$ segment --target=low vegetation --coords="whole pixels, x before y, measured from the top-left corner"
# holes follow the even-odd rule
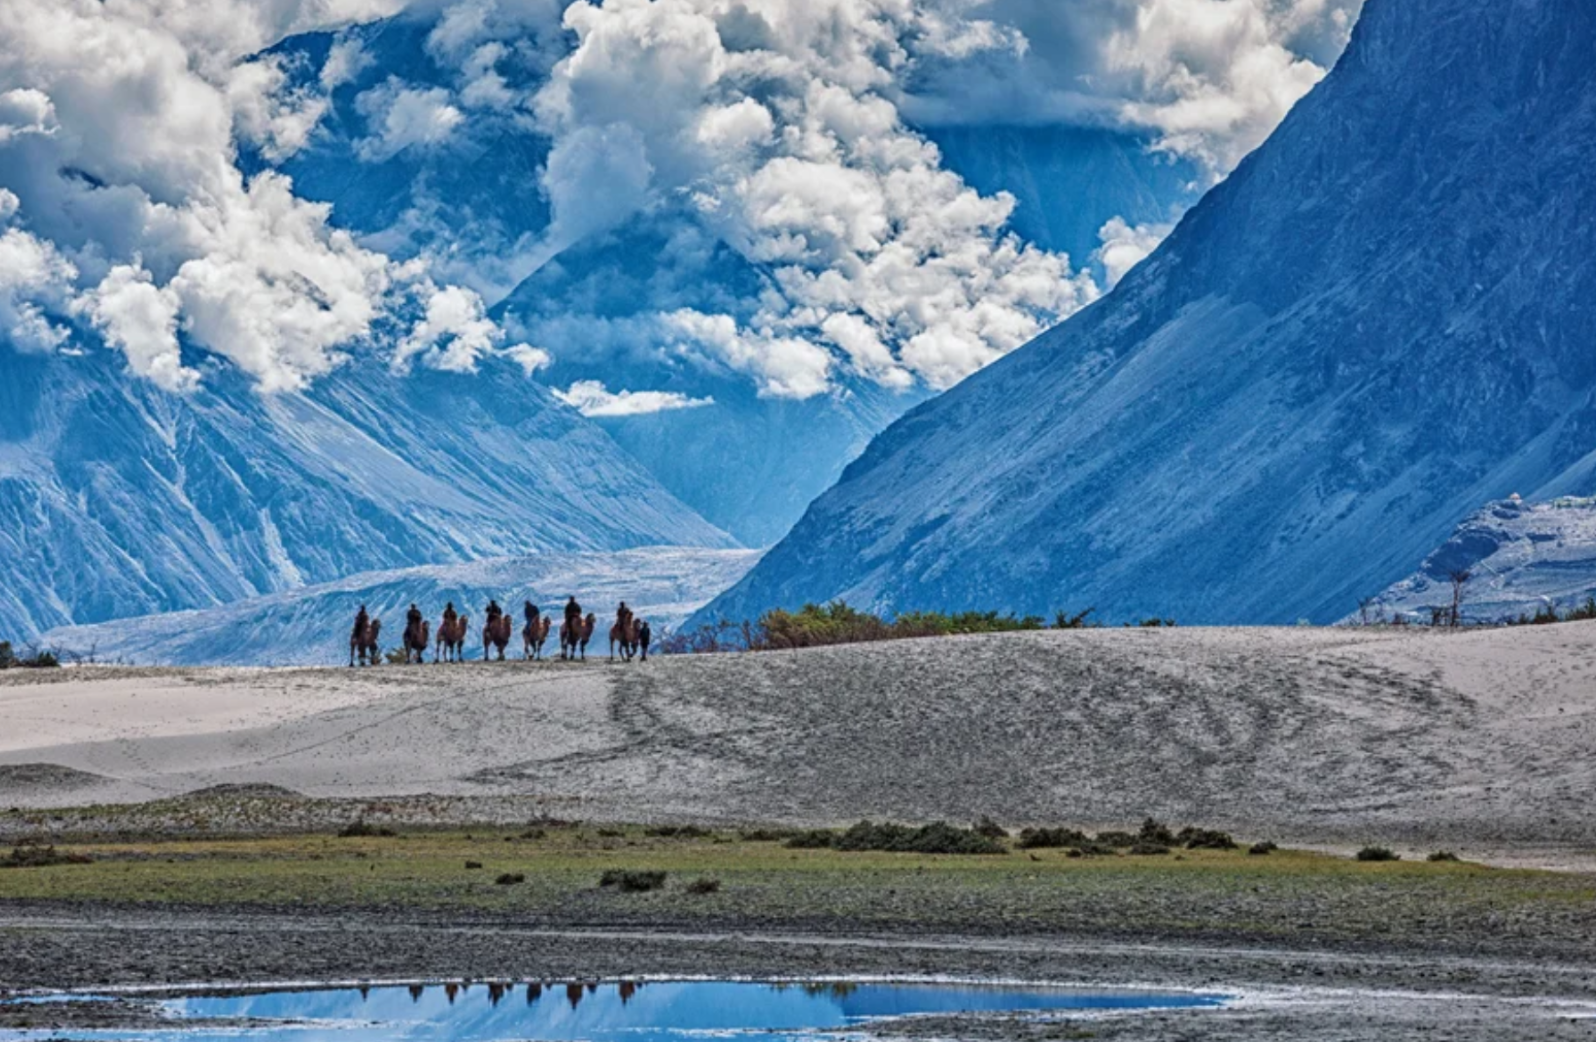
[[[62,837],[24,846],[23,867],[0,871],[0,902],[12,909],[126,907],[271,911],[292,908],[307,914],[437,915],[461,922],[535,922],[553,927],[795,930],[980,934],[1025,931],[1246,943],[1275,939],[1311,945],[1407,938],[1473,952],[1481,939],[1545,953],[1587,944],[1596,933],[1596,877],[1575,873],[1545,873],[1415,859],[1364,865],[1342,856],[1283,849],[1263,858],[1245,852],[1172,846],[1167,856],[1139,856],[1086,840],[1070,847],[1023,849],[1018,835],[998,841],[1009,853],[984,856],[787,846],[785,839],[745,840],[730,832],[704,837],[650,836],[645,826],[605,826],[619,836],[600,836],[593,825],[538,823],[546,837],[535,843],[515,842],[531,823],[444,830],[407,827],[402,836],[339,838],[331,832],[255,838]],[[0,824],[23,818],[0,809]]]
[[[58,668],[61,664],[60,655],[55,651],[36,648],[31,648],[19,654],[9,641],[0,641],[0,670],[16,668],[25,669],[49,669]]]
[[[1067,848],[1078,846],[1088,842],[1089,838],[1083,831],[1067,828],[1026,828],[1021,831],[1016,845],[1021,849]]]
[[[599,884],[601,888],[613,888],[624,893],[641,893],[663,889],[666,883],[668,872],[653,870],[611,869],[603,873]]]
[[[803,833],[788,840],[787,846],[794,849],[827,849],[857,852],[866,851],[933,854],[970,855],[991,855],[1008,853],[1008,848],[997,839],[974,828],[967,829],[940,822],[919,827],[863,821],[840,833],[818,830]]]
[[[17,845],[6,858],[0,860],[0,868],[41,868],[65,865],[84,865],[93,863],[93,859],[90,855],[77,851],[58,851],[54,844],[23,843]]]
[[[1571,622],[1596,620],[1596,596],[1591,596],[1582,605],[1560,612],[1554,605],[1542,605],[1534,615],[1524,614],[1512,621],[1511,625],[1542,625]]]
[[[1392,862],[1400,860],[1400,856],[1386,847],[1372,845],[1361,848],[1355,856],[1357,861],[1364,862]]]
[[[666,654],[693,654],[735,651],[772,651],[922,638],[985,634],[1099,628],[1104,624],[1092,620],[1094,609],[1073,613],[1058,611],[1051,623],[1039,615],[1021,616],[993,611],[943,612],[907,612],[890,618],[857,609],[841,600],[824,605],[808,604],[796,612],[772,610],[753,622],[736,623],[726,620],[685,633],[670,635],[662,644]],[[1152,618],[1123,623],[1128,627],[1160,628],[1177,626],[1174,619]]]

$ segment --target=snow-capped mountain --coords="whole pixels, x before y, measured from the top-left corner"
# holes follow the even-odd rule
[[[374,569],[545,551],[603,550],[662,544],[725,548],[737,543],[670,495],[605,434],[511,364],[496,360],[472,376],[427,371],[404,378],[373,361],[348,365],[302,394],[262,394],[219,365],[199,392],[176,396],[121,373],[116,356],[102,349],[52,357],[20,353],[0,343],[0,632],[17,641],[62,625],[213,605]]]
[[[338,581],[245,600],[207,610],[178,612],[52,631],[41,638],[41,645],[94,656],[99,662],[121,661],[139,664],[280,666],[337,664],[347,660],[349,627],[362,603],[384,623],[383,648],[397,647],[402,637],[405,611],[412,602],[423,608],[435,628],[445,603],[451,601],[471,619],[467,658],[480,658],[483,611],[494,598],[516,619],[518,635],[523,603],[527,599],[557,616],[568,596],[576,595],[583,608],[609,620],[622,599],[661,636],[746,572],[758,556],[754,551],[651,547],[617,552],[551,553],[354,575]],[[519,655],[521,644],[517,635],[512,648]]]
[[[1397,616],[1422,623],[1430,620],[1434,609],[1451,609],[1454,576],[1465,572],[1459,615],[1464,621],[1501,622],[1550,609],[1562,613],[1582,606],[1596,594],[1596,498],[1565,497],[1535,504],[1512,498],[1492,503],[1463,521],[1449,539],[1426,558],[1418,571],[1389,587],[1344,622],[1386,622]]]
[[[838,597],[888,610],[977,608],[1037,611],[1094,606],[1108,618],[1158,613],[1188,623],[1332,621],[1412,569],[1477,505],[1518,491],[1535,500],[1591,491],[1596,476],[1596,181],[1587,171],[1596,154],[1596,10],[1585,4],[1483,0],[1370,0],[1340,63],[1260,149],[1190,211],[1170,238],[1109,297],[891,426],[744,580],[704,614],[742,619],[770,607]]]

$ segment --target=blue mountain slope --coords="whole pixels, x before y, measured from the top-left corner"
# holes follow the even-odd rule
[[[78,357],[40,358],[0,345],[0,560],[0,633],[20,640],[56,626],[216,604],[363,571],[552,550],[616,549],[657,544],[727,548],[736,542],[669,495],[606,435],[512,367],[492,367],[474,378],[429,372],[402,379],[379,367],[347,367],[303,395],[263,396],[219,370],[209,376],[209,389],[183,398],[121,375],[116,355],[97,349]]]
[[[890,427],[747,578],[704,613],[740,619],[772,606],[839,597],[888,609],[973,607],[1033,611],[1093,605],[1112,618],[1154,612],[1188,622],[1332,621],[1408,572],[1478,504],[1516,492],[1535,498],[1589,491],[1596,468],[1596,181],[1588,173],[1596,148],[1596,13],[1588,5],[1484,0],[1371,0],[1341,62],[1259,151],[1192,210],[1169,240],[1110,297]]]
[[[942,151],[946,164],[985,195],[1005,191],[1017,198],[1012,227],[1027,240],[1050,250],[1067,252],[1077,267],[1085,267],[1100,245],[1099,230],[1115,215],[1132,224],[1166,224],[1196,199],[1192,185],[1201,179],[1191,164],[1151,152],[1147,142],[1109,130],[1060,126],[958,126],[928,128],[927,134]]]

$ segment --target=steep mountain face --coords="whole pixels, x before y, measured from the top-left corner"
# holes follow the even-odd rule
[[[1165,245],[1103,301],[890,427],[744,581],[705,612],[732,618],[832,596],[884,608],[982,608],[1032,611],[1091,606],[1113,618],[1153,612],[1191,623],[1333,621],[1411,569],[1479,504],[1518,491],[1535,500],[1591,489],[1596,463],[1596,181],[1587,172],[1596,151],[1596,12],[1588,6],[1531,0],[1370,0],[1343,60],[1261,149],[1191,211]]]
[[[208,389],[184,398],[122,375],[114,355],[102,350],[47,359],[0,347],[0,587],[0,633],[19,640],[61,625],[213,605],[377,568],[546,551],[612,549],[661,544],[726,548],[737,544],[666,492],[603,433],[512,366],[497,366],[473,377],[427,372],[398,378],[374,363],[347,366],[303,395],[262,396],[220,367],[208,376]]]
[[[626,601],[640,618],[648,620],[657,639],[743,575],[759,556],[755,551],[652,547],[617,552],[556,553],[360,574],[327,583],[244,600],[200,611],[185,611],[52,631],[41,638],[41,646],[141,665],[328,665],[347,661],[349,628],[361,604],[384,623],[383,649],[396,648],[402,640],[405,611],[411,602],[423,607],[435,629],[445,603],[451,602],[470,619],[467,659],[481,658],[483,610],[494,597],[518,622],[511,652],[520,657],[522,605],[528,599],[556,617],[570,595],[608,624],[619,601]],[[607,655],[607,642],[601,633],[590,651]]]
[[[1427,557],[1416,572],[1388,588],[1345,621],[1352,622],[1388,621],[1399,616],[1411,621],[1428,622],[1436,609],[1451,608],[1454,575],[1465,573],[1459,612],[1462,620],[1489,623],[1513,620],[1548,609],[1564,613],[1583,606],[1596,592],[1596,498],[1563,497],[1546,503],[1527,503],[1518,497],[1491,503],[1462,522],[1448,540]]]

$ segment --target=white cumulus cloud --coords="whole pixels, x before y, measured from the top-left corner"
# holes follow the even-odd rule
[[[715,404],[713,398],[694,398],[674,392],[623,390],[612,393],[600,380],[576,381],[566,391],[554,390],[555,396],[588,417],[624,417],[704,407]]]
[[[370,344],[379,324],[422,309],[420,336],[441,366],[467,368],[501,333],[486,330],[479,303],[464,322],[433,311],[432,299],[450,291],[432,286],[422,268],[364,247],[331,222],[330,207],[300,199],[288,177],[271,169],[246,177],[236,161],[240,144],[252,144],[270,161],[303,148],[326,108],[325,93],[357,73],[363,59],[353,44],[337,43],[320,75],[290,76],[289,58],[262,53],[289,33],[338,30],[399,11],[398,0],[0,0],[0,83],[23,84],[0,95],[0,168],[7,218],[26,222],[0,238],[0,332],[24,349],[59,347],[74,316],[126,356],[130,371],[176,391],[192,388],[200,376],[181,361],[180,342],[228,360],[267,391],[297,390],[341,363],[351,349]],[[386,142],[437,140],[439,122],[404,108],[408,89],[396,86],[376,109]]]
[[[458,286],[435,287],[428,283],[426,287],[425,314],[399,344],[394,357],[395,368],[407,368],[411,359],[420,354],[431,368],[453,372],[475,372],[480,359],[495,351],[504,333],[487,315],[483,301],[474,291]],[[525,369],[528,360],[521,344],[515,351],[515,358]]]
[[[1121,217],[1115,216],[1099,230],[1098,236],[1102,244],[1093,256],[1104,268],[1107,283],[1110,288],[1118,284],[1127,273],[1152,253],[1173,230],[1173,226],[1168,224],[1147,224],[1132,226]]]
[[[58,252],[52,244],[18,228],[6,228],[0,235],[0,332],[23,350],[48,351],[64,343],[68,331],[50,317],[50,312],[61,313],[69,303],[72,284],[78,274],[75,266]],[[0,214],[7,216],[16,212],[17,204],[15,194],[0,190]]]
[[[944,388],[1019,345],[1097,296],[1096,285],[1065,258],[1022,243],[1006,226],[1015,202],[1007,195],[983,196],[942,165],[938,149],[905,123],[894,100],[896,82],[912,58],[905,41],[931,34],[956,53],[1008,37],[998,26],[956,23],[927,6],[907,3],[773,0],[753,5],[709,0],[610,0],[601,6],[579,0],[564,15],[578,42],[537,96],[533,107],[555,146],[543,181],[556,215],[541,261],[587,236],[601,234],[639,213],[678,214],[701,225],[766,273],[766,291],[739,315],[677,308],[660,317],[674,344],[753,378],[764,395],[803,398],[826,392],[842,370],[901,389],[917,378]]]
[[[119,265],[90,293],[81,298],[80,304],[109,342],[122,349],[133,372],[170,391],[178,392],[191,390],[199,385],[199,373],[182,365],[177,329],[181,301],[173,289],[155,286],[149,272],[132,265]]]
[[[978,15],[1000,29],[984,35],[953,31],[959,46],[949,46],[931,35],[917,50],[918,63],[904,104],[914,117],[929,123],[1069,123],[1150,132],[1157,148],[1197,162],[1211,180],[1223,176],[1268,135],[1296,102],[1319,81],[1344,47],[1364,0],[1039,0],[929,0],[956,26]]]
[[[429,148],[447,143],[465,120],[465,114],[452,103],[450,91],[441,87],[410,87],[396,77],[391,77],[382,84],[362,93],[357,100],[357,108],[366,119],[371,134],[357,144],[357,153],[369,162],[384,160],[407,148]]]

